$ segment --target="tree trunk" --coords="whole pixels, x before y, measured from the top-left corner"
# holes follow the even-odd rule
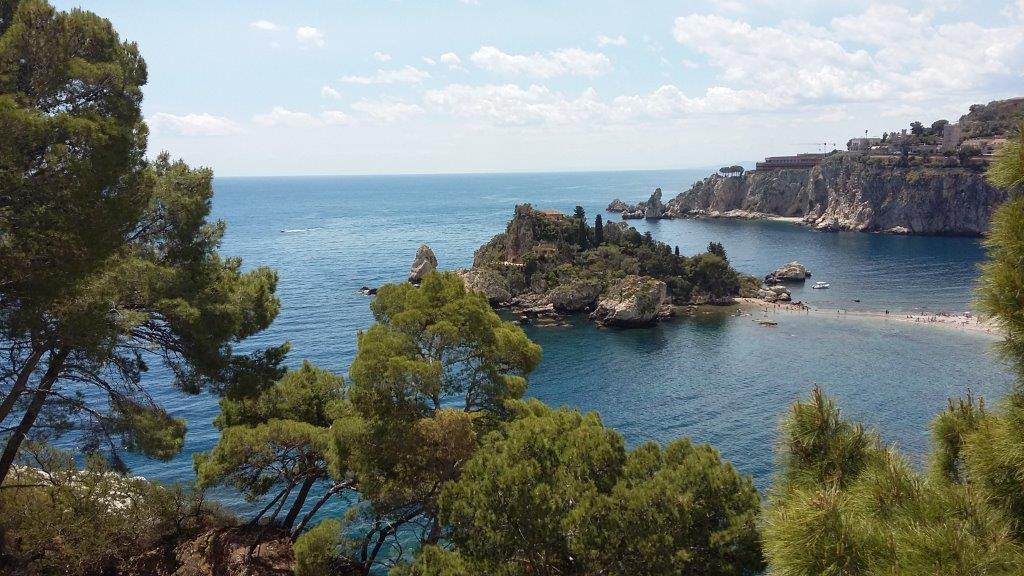
[[[19,373],[11,390],[0,406],[0,423],[6,420],[26,387],[29,379],[36,368],[45,350],[41,349],[37,349],[27,358],[25,364]]]
[[[354,484],[350,481],[343,481],[336,484],[326,491],[321,497],[302,518],[298,525],[294,529],[291,534],[292,541],[296,540],[306,526],[319,509],[335,494],[346,488],[350,487]]]
[[[282,527],[290,531],[296,519],[302,508],[310,490],[317,479],[315,476],[309,476],[304,481],[300,488],[299,492],[283,522]]]
[[[8,441],[0,460],[0,485],[4,482],[15,460],[21,445],[35,421],[46,400],[50,390],[57,379],[68,353],[68,349],[63,349],[51,355],[48,367],[21,421]]]

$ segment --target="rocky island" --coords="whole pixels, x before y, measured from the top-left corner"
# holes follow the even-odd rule
[[[660,188],[646,201],[631,205],[617,199],[608,206],[609,212],[621,212],[623,218],[674,218],[697,217],[732,218],[785,218],[824,231],[850,230],[899,234],[958,235],[979,236],[986,232],[994,209],[1007,199],[1006,191],[992,186],[983,174],[994,153],[1013,130],[1015,116],[1024,112],[1024,97],[973,106],[955,125],[941,119],[927,126],[915,121],[908,130],[883,134],[881,138],[853,138],[847,144],[847,151],[768,158],[750,172],[734,165],[704,179],[663,204]]]
[[[713,251],[688,257],[622,223],[602,222],[599,215],[593,226],[589,225],[581,207],[571,217],[557,211],[542,211],[525,204],[518,206],[504,233],[498,234],[475,252],[473,267],[458,271],[468,287],[483,292],[494,306],[510,309],[529,318],[585,313],[598,324],[612,326],[641,326],[674,315],[678,306],[705,304],[729,304],[745,290],[756,292],[761,284],[759,280],[739,273],[730,266],[721,245],[712,244]]]

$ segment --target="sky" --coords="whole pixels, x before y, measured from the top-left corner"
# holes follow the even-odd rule
[[[225,176],[435,173],[689,168],[755,161],[765,156],[843,148],[848,138],[904,128],[912,121],[957,120],[971,104],[1024,95],[1024,0],[843,1],[779,0],[632,1],[468,0],[195,1],[53,0],[58,9],[84,8],[110,19],[125,40],[137,42],[150,70],[143,108],[151,130],[150,153],[165,151]]]

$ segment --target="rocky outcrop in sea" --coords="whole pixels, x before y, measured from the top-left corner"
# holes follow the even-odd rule
[[[796,261],[793,261],[782,266],[770,273],[765,278],[765,283],[771,285],[783,282],[803,282],[812,275],[804,265]]]
[[[437,268],[438,261],[431,248],[424,244],[418,248],[411,266],[408,278],[409,282],[418,284],[425,276]]]
[[[654,321],[662,310],[663,305],[668,302],[667,287],[665,283],[654,278],[630,275],[611,285],[598,303],[596,308],[589,317],[601,325],[629,327],[647,325]]]

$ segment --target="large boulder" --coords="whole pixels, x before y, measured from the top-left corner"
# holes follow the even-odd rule
[[[768,286],[762,287],[758,292],[758,298],[768,302],[785,302],[791,300],[791,293],[789,289],[779,283],[778,285]]]
[[[623,212],[629,210],[630,206],[626,203],[620,199],[615,199],[607,206],[606,211],[611,212]]]
[[[578,280],[557,286],[548,293],[547,297],[548,301],[557,311],[567,313],[581,312],[595,305],[602,288],[598,282],[582,280]]]
[[[803,282],[812,275],[801,263],[795,261],[786,264],[773,271],[765,277],[765,284],[772,285],[782,282]]]
[[[668,299],[666,282],[645,276],[630,275],[615,283],[610,287],[598,302],[597,307],[590,317],[600,324],[608,326],[640,326],[649,324],[655,321],[663,305]]]
[[[664,204],[662,202],[662,190],[658,187],[645,204],[644,215],[645,219],[659,219],[663,217],[666,209]]]
[[[436,257],[430,247],[424,244],[418,248],[411,266],[408,281],[412,283],[419,283],[428,274],[436,269],[438,262]]]
[[[463,281],[467,289],[483,293],[492,306],[506,304],[513,298],[507,282],[505,278],[495,270],[484,268],[473,268],[468,270],[464,269],[456,271]]]

